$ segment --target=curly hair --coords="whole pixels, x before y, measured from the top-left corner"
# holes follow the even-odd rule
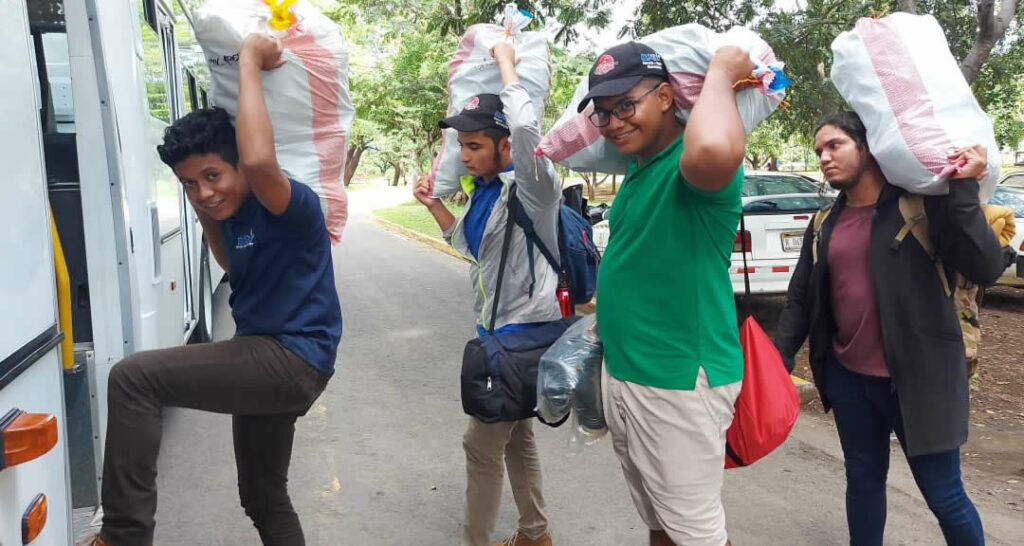
[[[176,121],[165,130],[163,144],[157,146],[157,150],[162,161],[173,168],[177,164],[192,155],[216,154],[236,168],[238,161],[238,152],[234,127],[231,122],[229,114],[222,108],[215,107],[196,110]]]

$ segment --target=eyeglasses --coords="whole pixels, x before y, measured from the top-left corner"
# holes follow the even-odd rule
[[[594,110],[588,118],[595,127],[606,127],[610,122],[611,116],[615,116],[618,120],[625,120],[635,115],[637,103],[652,93],[662,85],[658,84],[639,96],[621,101],[610,110],[600,109],[595,106]]]

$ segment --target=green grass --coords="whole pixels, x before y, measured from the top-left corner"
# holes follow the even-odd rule
[[[418,202],[414,201],[388,208],[376,210],[372,213],[383,219],[428,236],[441,240],[441,232],[435,220],[428,210]],[[462,211],[462,207],[458,205],[447,204],[448,208],[454,216],[459,217]]]

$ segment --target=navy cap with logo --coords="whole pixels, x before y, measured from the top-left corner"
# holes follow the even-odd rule
[[[459,114],[441,120],[438,124],[442,129],[451,128],[461,132],[472,132],[491,128],[509,132],[507,120],[503,111],[503,106],[499,96],[492,94],[481,94],[472,97]]]
[[[668,80],[668,73],[661,55],[648,46],[637,42],[628,42],[611,48],[600,55],[589,73],[589,92],[578,105],[578,111],[582,112],[592,99],[622,95],[636,86],[643,78],[653,76]]]

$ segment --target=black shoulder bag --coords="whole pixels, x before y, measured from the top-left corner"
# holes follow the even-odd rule
[[[523,420],[536,416],[538,360],[578,317],[574,315],[525,330],[495,334],[495,325],[514,222],[514,215],[510,209],[506,224],[493,305],[487,332],[484,336],[472,339],[465,346],[461,375],[461,395],[464,412],[486,423]],[[514,184],[510,189],[510,202],[514,197],[516,188]],[[559,426],[564,420],[546,425]],[[538,297],[554,297],[554,294],[543,294]]]

